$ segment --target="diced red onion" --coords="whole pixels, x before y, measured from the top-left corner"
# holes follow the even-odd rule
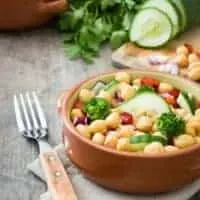
[[[76,126],[80,124],[87,125],[88,125],[90,120],[89,121],[89,117],[85,116],[80,116],[82,117],[78,117],[73,120],[73,124]]]
[[[167,62],[169,58],[168,56],[160,55],[150,55],[150,57],[149,55],[147,59],[149,63],[149,64],[154,65],[158,65],[167,63]]]

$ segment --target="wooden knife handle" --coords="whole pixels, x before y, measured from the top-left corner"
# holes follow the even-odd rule
[[[64,168],[62,163],[58,157],[55,151],[52,150],[44,153],[40,155],[40,159],[43,167],[46,178],[47,183],[51,193],[53,200],[77,200],[77,197],[73,189],[72,185],[66,172]]]

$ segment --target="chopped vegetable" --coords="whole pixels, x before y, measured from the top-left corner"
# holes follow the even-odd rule
[[[115,80],[113,80],[106,85],[104,89],[106,91],[112,94],[114,94],[116,92],[118,84],[119,84],[119,81],[118,81],[114,79]]]
[[[122,112],[120,115],[122,124],[126,125],[130,124],[134,124],[132,123],[134,122],[133,115],[127,112]]]
[[[156,93],[155,93],[151,91],[148,91],[137,94],[136,96],[118,106],[119,110],[126,112],[132,112],[136,115],[138,115],[141,111],[142,110],[140,109],[149,111],[149,110],[153,111],[159,116],[163,113],[169,112],[170,111],[169,106],[164,100],[163,98]]]
[[[141,83],[143,86],[147,86],[151,87],[156,88],[159,86],[160,82],[158,80],[148,77],[144,77],[143,79],[142,77]]]
[[[156,123],[156,126],[158,130],[159,131],[165,135],[169,138],[171,138],[175,136],[177,136],[184,133],[185,129],[185,122],[181,117],[177,117],[174,113],[163,113],[158,119]]]
[[[152,87],[148,86],[143,86],[139,87],[139,89],[137,90],[137,94],[139,94],[145,92],[154,92],[154,89]]]
[[[169,94],[170,95],[176,98],[179,96],[180,91],[176,89],[171,90],[173,91],[168,92]]]
[[[134,15],[135,15],[137,7],[144,0],[103,0],[99,1],[95,0],[78,0],[72,1],[69,2],[69,8],[65,13],[61,14],[58,22],[58,30],[63,33],[64,44],[64,48],[68,56],[73,59],[80,57],[87,62],[92,62],[94,57],[98,55],[101,45],[106,41],[110,41],[113,48],[117,48],[124,42],[128,41],[128,32]]]
[[[81,87],[77,95],[70,113],[71,121],[80,135],[87,138],[97,144],[120,151],[129,152],[139,152],[155,154],[167,152],[189,147],[199,142],[199,136],[196,134],[199,127],[198,121],[199,117],[199,99],[177,88],[173,83],[166,80],[161,81],[152,77],[141,77],[136,79],[133,72],[120,71],[113,76],[107,77],[106,84],[100,79],[93,84],[93,87],[87,88]],[[129,99],[125,99],[122,93],[128,88],[134,88],[139,87],[134,95]],[[187,49],[179,49],[179,52],[184,52],[188,54]],[[83,93],[84,90],[88,92]]]
[[[167,143],[167,139],[163,136],[157,135],[146,134],[146,133],[143,135],[134,135],[130,137],[130,143],[132,144],[147,143],[147,144],[153,142],[159,142],[163,144],[164,145],[168,144]]]
[[[111,106],[109,102],[105,99],[104,98],[100,98],[94,97],[96,98],[93,98],[88,102],[85,104],[84,109],[84,110],[87,114],[91,120],[104,119],[105,119],[110,112]]]
[[[181,107],[185,109],[187,111],[192,114],[194,114],[196,108],[194,100],[187,94],[189,93],[184,92],[180,93],[180,94],[177,100],[177,101],[180,106]]]

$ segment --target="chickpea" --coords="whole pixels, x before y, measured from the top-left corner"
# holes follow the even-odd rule
[[[197,144],[200,144],[200,137],[198,136],[194,138],[196,139],[195,140]]]
[[[133,80],[132,84],[136,86],[141,86],[141,80],[142,79],[138,78],[134,80]]]
[[[118,151],[127,151],[128,149],[129,139],[127,138],[120,138],[117,143],[117,147],[116,147]]]
[[[107,127],[106,122],[105,120],[97,120],[93,121],[89,126],[89,130],[90,128],[91,133],[95,133],[99,132],[104,133],[107,131]]]
[[[194,136],[192,137],[196,136],[196,129],[190,124],[192,123],[187,123],[186,126],[186,133],[189,135]]]
[[[137,136],[145,135],[145,133],[140,131],[136,131],[135,130],[134,135]]]
[[[150,110],[144,109],[138,109],[137,112],[137,117],[144,116],[150,117],[151,118],[155,117],[156,112],[152,110],[148,109]]]
[[[151,135],[158,136],[168,139],[167,138],[167,137],[160,132],[158,131],[156,132],[155,132]]]
[[[82,113],[81,109],[75,108],[73,110],[72,108],[71,115],[72,120],[73,119],[77,117],[82,117],[83,115],[83,111]]]
[[[92,139],[93,142],[100,145],[103,145],[105,140],[105,136],[104,135],[100,133],[96,133],[96,135],[95,133]]]
[[[188,59],[190,64],[193,63],[200,61],[199,60],[199,56],[198,58],[197,54],[193,53],[189,55]]]
[[[177,108],[179,109],[175,109],[174,112],[179,116],[183,118],[187,121],[192,117],[192,114],[191,114],[187,111],[185,109]]]
[[[146,116],[142,116],[138,118],[136,122],[136,128],[141,131],[148,132],[152,130],[153,122],[154,121],[150,118]]]
[[[181,135],[175,138],[174,141],[175,146],[179,148],[185,148],[190,146],[194,144],[195,143],[195,139],[190,135],[182,134],[184,135]]]
[[[86,138],[90,139],[91,135],[91,133],[88,126],[86,125],[84,125],[80,124],[76,126],[76,128],[81,135]]]
[[[126,138],[131,136],[132,135],[133,135],[135,127],[132,125],[122,125],[121,127],[120,125],[119,132],[120,137],[125,137]]]
[[[159,85],[158,91],[161,93],[167,93],[173,90],[174,88],[171,84],[163,82],[162,81]]]
[[[181,55],[176,56],[175,61],[179,66],[179,67],[184,68],[188,66],[189,64],[189,62],[187,56],[183,54],[179,54]]]
[[[200,119],[200,108],[195,111],[195,116],[199,117]]]
[[[115,135],[109,135],[107,136],[106,136],[105,140],[104,145],[111,148],[116,148],[118,140],[117,136]]]
[[[112,96],[109,92],[105,91],[101,90],[103,91],[99,91],[101,92],[97,95],[97,97],[103,98],[110,102],[111,104],[112,100]]]
[[[121,120],[120,116],[118,112],[114,112],[110,114],[106,119],[106,123],[109,128],[114,129],[118,128],[121,122]]]
[[[188,77],[192,80],[196,81],[200,80],[200,67],[194,67],[196,68],[191,68],[188,72]]]
[[[108,131],[106,135],[114,135],[118,138],[120,138],[120,134],[118,130],[114,131]]]
[[[127,73],[129,72],[120,71],[122,72],[118,72],[115,76],[115,79],[121,82],[123,82],[130,83],[131,79],[131,74]]]
[[[79,98],[81,101],[86,102],[90,100],[90,99],[94,97],[94,95],[93,91],[92,91],[88,89],[81,89],[80,93],[79,94]]]
[[[163,147],[162,143],[158,142],[153,142],[149,144],[144,148],[144,153],[151,154],[161,153],[164,152],[164,145]]]
[[[155,122],[152,127],[152,131],[155,132],[157,131],[157,126]]]
[[[168,152],[173,152],[179,150],[177,147],[170,145],[168,145],[164,147],[165,151]]]
[[[188,120],[189,125],[197,130],[200,130],[200,117],[198,116],[194,116],[192,117],[191,117],[189,121]]]
[[[134,95],[135,97],[136,91],[137,90],[128,84],[126,83],[122,83],[120,84],[119,85],[119,89],[121,98],[125,100],[127,100],[133,97]]]
[[[200,67],[200,62],[194,62],[196,63],[191,63],[188,68],[189,70],[190,71],[194,69],[199,69]]]
[[[183,55],[188,55],[188,52],[189,54],[188,48],[183,45],[181,46],[176,49],[177,56],[178,55],[180,55],[185,54]]]

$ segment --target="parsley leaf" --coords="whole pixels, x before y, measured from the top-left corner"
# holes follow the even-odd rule
[[[62,35],[64,45],[64,49],[66,53],[71,59],[80,58],[87,62],[92,62],[94,57],[98,55],[102,44],[108,41],[110,41],[112,48],[118,48],[120,45],[128,40],[128,32],[133,18],[136,12],[137,7],[141,4],[143,0],[77,0],[69,0],[69,9],[60,15],[57,23],[57,27],[59,31]]]

